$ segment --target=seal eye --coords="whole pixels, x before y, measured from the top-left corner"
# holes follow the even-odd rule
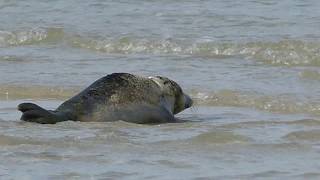
[[[164,80],[164,78],[160,76],[154,76],[162,80]]]

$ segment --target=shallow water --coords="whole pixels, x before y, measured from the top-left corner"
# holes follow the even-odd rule
[[[0,1],[0,179],[191,179],[320,179],[320,31],[320,1],[313,0],[257,1],[246,0],[241,2],[227,1],[149,1],[145,0],[129,1],[40,1],[32,0],[27,2],[17,1]],[[28,101],[36,103],[51,110],[97,79],[112,72],[128,72],[143,75],[162,75],[176,80],[195,101],[194,107],[181,113],[176,116],[186,122],[181,123],[154,125],[141,125],[122,122],[92,123],[65,122],[54,125],[42,125],[18,121],[21,115],[16,109],[17,104]]]

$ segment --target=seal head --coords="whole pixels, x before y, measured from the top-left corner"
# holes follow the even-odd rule
[[[164,96],[165,101],[170,108],[171,112],[173,112],[173,114],[176,114],[192,106],[193,104],[192,98],[183,92],[181,87],[174,81],[166,77],[158,76],[152,77],[152,76],[148,78],[150,79],[156,83],[159,87],[161,90],[163,98]]]

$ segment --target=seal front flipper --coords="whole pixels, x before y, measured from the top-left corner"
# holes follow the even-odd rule
[[[18,110],[19,110],[23,113],[20,119],[24,121],[33,122],[44,124],[54,124],[58,122],[65,121],[69,120],[68,115],[67,117],[66,113],[58,112],[56,111],[46,110],[39,106],[35,104],[31,103],[23,103],[18,105]]]
[[[123,120],[128,122],[132,122],[142,124],[150,124],[169,123],[176,122],[176,121],[172,113],[171,113],[166,109],[167,108],[150,105],[140,105],[135,104],[130,107],[124,107],[117,113],[120,113],[116,115],[116,117],[120,117],[119,120]]]

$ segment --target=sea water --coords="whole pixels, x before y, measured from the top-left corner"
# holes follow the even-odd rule
[[[218,0],[174,0],[133,0],[104,1],[100,0],[38,1],[1,0],[0,5],[0,179],[195,179],[320,179],[320,1],[316,0],[244,0],[240,1]],[[195,102],[193,107],[177,115],[184,123],[152,125],[133,124],[120,121],[100,123],[63,122],[53,125],[46,125],[23,122],[19,120],[21,113],[16,110],[17,103],[34,102],[48,109],[53,109],[97,79],[113,72],[127,72],[145,76],[160,75],[168,77],[179,83]]]

